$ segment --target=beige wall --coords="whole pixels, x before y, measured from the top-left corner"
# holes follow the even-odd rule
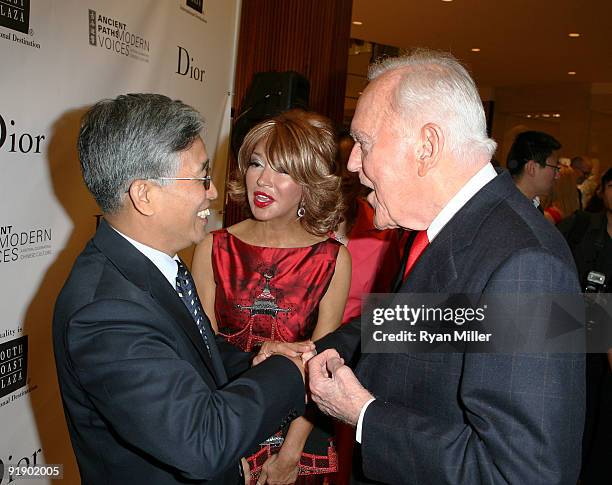
[[[516,134],[522,131],[535,130],[547,132],[557,138],[562,144],[561,156],[567,158],[587,154],[600,162],[600,173],[612,166],[612,83],[566,83],[562,84],[504,87],[478,86],[482,101],[494,101],[493,138],[499,143],[496,157],[504,166],[507,154]],[[355,46],[348,57],[348,72],[345,105],[345,124],[349,124],[352,117],[359,94],[367,84],[366,74],[371,53],[368,43],[362,46]],[[534,118],[535,114],[549,114],[550,118]],[[552,118],[553,113],[559,113],[559,118]]]
[[[595,89],[591,84],[564,84],[514,87],[499,87],[494,89],[495,111],[493,125],[493,136],[499,145],[496,157],[504,165],[511,144],[517,133],[527,130],[535,130],[544,131],[556,137],[562,144],[561,156],[569,158],[577,155],[588,154],[599,160],[604,170],[612,165],[612,89],[608,90],[606,86]],[[542,118],[541,114],[550,114],[551,118]],[[552,118],[553,113],[561,114],[559,118]],[[535,118],[534,114],[539,114],[540,118]]]

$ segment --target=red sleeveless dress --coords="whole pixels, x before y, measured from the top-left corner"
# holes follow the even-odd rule
[[[245,351],[252,351],[267,340],[291,342],[305,340],[311,337],[318,319],[318,305],[325,294],[333,276],[340,243],[331,238],[310,246],[298,248],[276,248],[256,246],[243,242],[225,229],[213,232],[212,265],[216,285],[215,302],[215,314],[220,334],[233,344]],[[331,421],[317,417],[315,427],[308,438],[301,458],[298,483],[322,483],[316,476],[337,472],[337,457],[332,437],[333,427]],[[251,469],[252,477],[256,480],[263,464],[270,455],[278,451],[286,430],[281,430],[248,459]]]

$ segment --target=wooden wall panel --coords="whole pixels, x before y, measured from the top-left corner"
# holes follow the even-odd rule
[[[243,0],[237,59],[233,107],[236,116],[255,72],[296,70],[310,81],[310,108],[328,117],[338,124],[342,123],[350,33],[352,0]],[[239,207],[229,201],[225,208],[225,226],[235,223],[243,218]],[[230,154],[229,174],[235,169],[235,161]]]

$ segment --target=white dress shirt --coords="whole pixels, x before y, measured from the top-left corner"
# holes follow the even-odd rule
[[[497,176],[495,168],[488,162],[484,167],[477,172],[457,193],[438,214],[431,223],[427,231],[428,240],[431,243],[444,227],[465,204],[483,187]],[[356,428],[356,441],[361,444],[362,436],[362,425],[364,416],[367,408],[376,398],[372,398],[364,404],[360,412]]]
[[[165,253],[132,239],[119,231],[111,225],[112,228],[120,235],[129,242],[140,252],[150,260],[160,271],[176,291],[176,279],[178,272],[178,266],[176,261],[180,258],[176,255],[172,257]]]

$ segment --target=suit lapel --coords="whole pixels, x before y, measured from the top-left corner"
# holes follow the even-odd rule
[[[152,265],[149,276],[151,281],[150,292],[152,296],[160,305],[165,311],[169,313],[187,335],[196,348],[205,364],[219,386],[225,384],[227,380],[218,349],[213,337],[211,345],[210,341],[212,360],[206,348],[202,337],[193,318],[185,305],[176,292],[161,273]],[[207,316],[206,321],[202,324],[210,326]],[[214,359],[219,362],[213,362]]]
[[[211,353],[219,360],[222,373],[219,372],[219,363],[215,366],[211,359],[205,346],[196,324],[181,299],[168,281],[152,262],[112,228],[103,219],[94,238],[94,243],[126,278],[144,291],[148,292],[152,297],[170,317],[170,323],[178,326],[188,337],[198,352],[208,370],[219,386],[227,381],[219,353],[217,348],[211,349]]]
[[[455,258],[459,253],[472,244],[480,226],[488,213],[499,203],[517,190],[508,173],[504,172],[499,174],[476,193],[451,219],[434,239],[413,267],[407,280],[400,288],[399,292],[445,292],[458,277]]]
[[[421,256],[414,265],[409,274],[407,279],[398,291],[401,292],[419,292],[417,293],[441,292],[453,282],[457,278],[457,274],[454,262],[452,228],[447,225],[425,250]]]

